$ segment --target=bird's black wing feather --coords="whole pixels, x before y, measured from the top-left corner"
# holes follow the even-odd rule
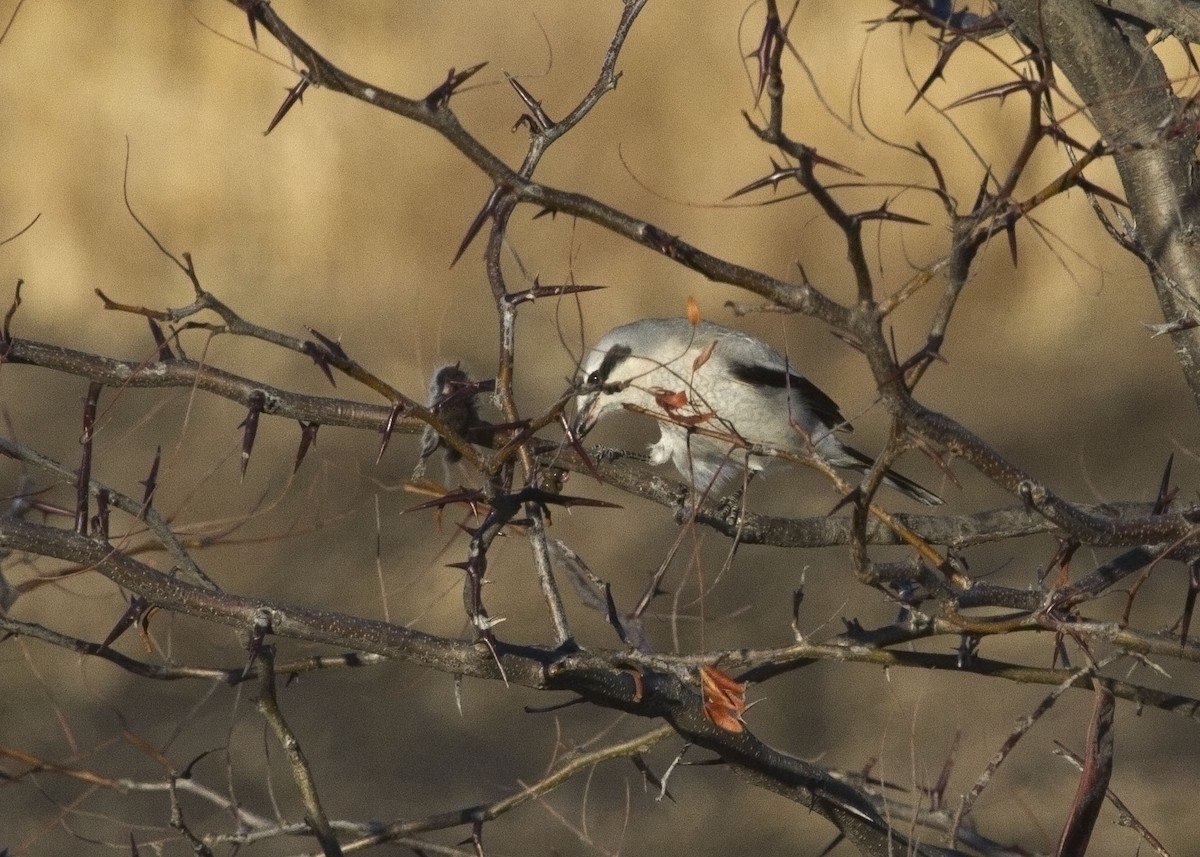
[[[852,427],[845,419],[836,403],[823,391],[809,380],[798,374],[764,365],[739,362],[733,362],[730,367],[734,378],[746,383],[759,386],[790,389],[796,391],[807,406],[827,428],[851,431]]]

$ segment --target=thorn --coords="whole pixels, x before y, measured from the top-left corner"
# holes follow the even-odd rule
[[[459,503],[466,503],[474,509],[476,503],[487,499],[483,489],[474,489],[460,488],[430,500],[405,509],[402,514],[434,508],[441,509],[449,505]]]
[[[308,422],[298,421],[302,432],[293,468],[293,473],[297,472],[310,448],[315,448],[316,443],[317,433],[320,427],[320,423],[316,422]]]
[[[240,469],[242,481],[244,480],[252,451],[259,423],[259,417],[266,405],[266,394],[261,390],[254,390],[249,395],[247,401],[248,414],[239,426],[244,429]]]
[[[88,533],[89,515],[88,508],[95,422],[99,396],[103,388],[99,382],[90,382],[83,410],[83,428],[81,440],[82,452],[76,482],[75,532],[85,537]]]
[[[296,103],[302,102],[303,94],[312,83],[307,70],[301,73],[300,80],[288,91],[283,102],[272,118],[267,128],[264,132],[264,136],[268,136]]]
[[[1181,618],[1180,645],[1181,650],[1186,648],[1189,632],[1197,595],[1200,591],[1200,565],[1193,563],[1190,568],[1189,583],[1183,613]]]
[[[847,166],[818,154],[816,150],[810,147],[805,146],[803,149],[803,157],[810,161],[814,165],[823,165],[856,177],[864,177],[864,174]]]
[[[330,369],[330,353],[324,350],[316,343],[306,340],[302,346],[303,353],[310,357],[316,365],[323,373],[332,386],[336,387],[336,381]]]
[[[933,84],[940,79],[945,80],[944,72],[952,55],[965,40],[962,36],[952,38],[948,41],[941,39],[935,39],[938,45],[939,55],[933,68],[925,80],[919,87],[913,98],[905,109],[905,113],[910,112],[915,105],[924,97]]]
[[[919,225],[930,225],[926,222],[909,216],[889,211],[886,202],[877,209],[858,213],[852,216],[852,220],[858,223],[873,220],[879,220]]]
[[[622,643],[628,645],[629,643],[629,638],[612,594],[612,588],[610,583],[606,582],[603,585],[606,608],[606,617],[610,625],[613,627]]]
[[[992,178],[991,168],[988,168],[983,175],[977,194],[976,198],[972,206],[971,211],[976,212],[980,211],[983,204],[990,196],[987,190],[988,181]]]
[[[506,621],[506,617],[493,617],[482,614],[472,617],[472,623],[478,630],[487,632],[502,622]]]
[[[514,129],[524,120],[528,122],[531,131],[535,133],[544,132],[554,124],[539,102],[532,95],[518,80],[508,73],[504,72],[506,79],[530,111],[530,115],[525,115],[514,125]]]
[[[146,514],[152,506],[152,502],[157,488],[157,481],[161,458],[161,446],[158,446],[147,478],[140,483],[144,488],[142,507],[139,513],[139,519],[144,519]]]
[[[350,358],[340,344],[338,340],[332,339],[324,335],[314,328],[309,327],[308,330],[330,354],[331,356],[340,361],[350,362]]]
[[[259,0],[238,0],[238,5],[242,6],[247,15],[249,30],[254,44],[257,49],[258,41],[257,26],[259,13],[258,8],[259,4]]]
[[[1006,234],[1012,262],[1014,269],[1018,266],[1017,238],[1015,229],[1016,225],[1016,220],[1011,217],[1005,227]]]
[[[1170,489],[1170,478],[1172,473],[1174,453],[1172,452],[1168,457],[1161,479],[1152,514],[1159,515],[1166,513],[1177,492]]]
[[[146,317],[154,340],[155,340],[157,357],[159,360],[168,361],[176,359],[163,333],[162,329],[153,318]]]
[[[247,677],[264,648],[264,642],[267,635],[272,632],[271,612],[265,608],[260,608],[255,614],[247,646],[248,660],[243,670],[242,677]]]
[[[97,509],[96,514],[92,519],[92,532],[100,537],[103,541],[108,541],[109,535],[109,491],[105,487],[97,491]]]
[[[135,624],[140,623],[142,616],[148,614],[151,606],[143,599],[136,595],[131,598],[130,603],[101,643],[102,647],[106,648],[112,645],[127,629]]]
[[[11,329],[10,328],[11,321],[21,303],[21,289],[24,283],[24,279],[18,279],[16,286],[13,300],[5,315],[3,322],[3,326],[0,330],[0,344],[5,346],[12,341]]]
[[[1022,77],[1014,81],[1010,81],[972,93],[957,100],[948,105],[946,109],[949,109],[992,98],[998,98],[1002,105],[1007,97],[1015,92],[1026,91],[1032,92],[1034,87],[1032,82]]]
[[[596,285],[572,285],[542,286],[534,284],[535,286],[523,291],[507,295],[506,299],[510,305],[515,306],[525,302],[531,302],[542,297],[557,297],[566,295],[577,294],[603,289],[608,287]]]
[[[389,444],[397,420],[402,410],[402,405],[399,403],[394,403],[382,430],[382,440],[375,464],[379,464]]]
[[[756,104],[761,97],[770,74],[771,61],[781,37],[780,28],[780,19],[778,15],[776,4],[772,2],[768,6],[760,41],[754,52],[747,57],[754,57],[758,65],[758,78],[755,95]]]
[[[458,72],[452,67],[449,71],[445,81],[429,93],[424,100],[427,107],[433,110],[444,109],[459,86],[487,65],[487,61]]]
[[[635,767],[643,776],[649,784],[659,791],[661,797],[665,797],[673,803],[678,803],[671,793],[667,790],[665,781],[656,776],[652,771],[640,753],[632,755],[631,760]]]
[[[1100,197],[1114,204],[1126,208],[1130,207],[1128,202],[1117,195],[1095,184],[1081,176],[1077,176],[1073,179],[1075,184],[1087,193]]]
[[[728,195],[726,201],[770,185],[773,190],[777,190],[780,182],[789,178],[798,178],[799,172],[798,168],[782,167],[771,158],[772,170],[767,175],[748,184]]]
[[[492,191],[483,206],[472,221],[453,258],[450,267],[456,264],[479,232],[487,219],[493,215],[503,192],[503,188],[497,185]]]

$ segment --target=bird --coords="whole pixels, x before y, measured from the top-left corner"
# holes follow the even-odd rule
[[[479,426],[480,420],[475,399],[479,385],[473,384],[467,372],[462,369],[459,363],[443,365],[436,371],[429,384],[429,407],[440,416],[446,426],[460,436],[466,436],[471,429]],[[417,472],[423,475],[425,462],[439,449],[443,449],[443,464],[448,482],[451,467],[462,458],[461,454],[447,443],[431,426],[426,426],[422,436]]]
[[[674,318],[644,318],[609,330],[587,353],[577,374],[574,413],[568,427],[571,438],[583,438],[603,416],[624,409],[651,415],[659,422],[660,438],[648,448],[652,465],[672,463],[690,486],[702,492],[717,491],[737,475],[761,471],[773,459],[748,452],[751,445],[819,457],[833,466],[865,473],[875,462],[870,456],[842,442],[837,433],[853,430],[832,398],[792,367],[789,361],[767,343],[740,331],[713,322]],[[944,502],[938,495],[893,470],[886,470],[882,483],[930,507]]]

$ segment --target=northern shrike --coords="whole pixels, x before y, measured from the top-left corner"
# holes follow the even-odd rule
[[[833,466],[865,472],[875,463],[871,457],[843,443],[835,433],[852,429],[835,402],[769,345],[751,336],[711,322],[690,323],[685,317],[644,319],[612,329],[585,356],[577,381],[581,386],[570,431],[580,438],[605,414],[628,406],[657,417],[662,436],[649,449],[652,464],[672,462],[687,481],[700,491],[716,490],[743,470],[760,471],[771,458],[747,453],[749,445],[820,457]],[[925,505],[941,505],[941,498],[908,478],[888,469],[882,482]]]

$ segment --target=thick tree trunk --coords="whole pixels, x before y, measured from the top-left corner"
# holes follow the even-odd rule
[[[1080,96],[1105,142],[1116,149],[1114,156],[1136,226],[1136,239],[1141,248],[1167,323],[1189,316],[1200,322],[1200,230],[1195,162],[1196,128],[1176,123],[1180,108],[1162,64],[1151,49],[1143,29],[1085,0],[998,0],[1000,5],[1026,37],[1043,47]],[[1200,328],[1173,333],[1173,344],[1196,402],[1200,407]]]

